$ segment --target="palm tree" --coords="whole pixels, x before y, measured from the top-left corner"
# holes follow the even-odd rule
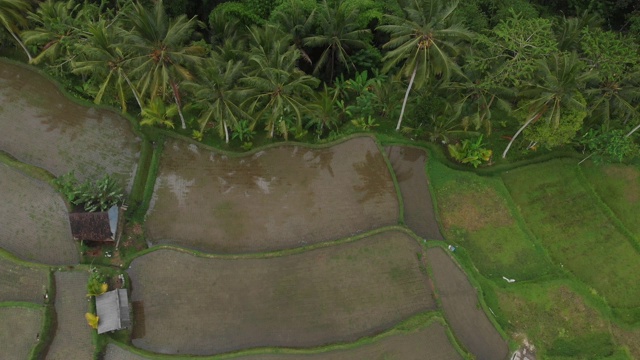
[[[470,38],[471,34],[459,23],[451,23],[452,15],[457,6],[458,2],[454,1],[445,6],[441,0],[410,0],[410,5],[404,8],[406,18],[389,15],[384,15],[388,24],[379,26],[377,29],[390,34],[391,38],[383,47],[390,50],[382,59],[385,63],[382,71],[387,72],[401,63],[400,75],[410,78],[403,102],[396,130],[400,129],[409,93],[414,85],[418,89],[428,82],[436,78],[444,81],[448,79],[452,72],[457,72],[458,68],[453,58],[458,53],[459,47],[453,41]]]
[[[123,37],[119,28],[114,26],[110,26],[106,21],[101,20],[96,23],[89,25],[88,34],[87,38],[80,48],[80,56],[82,59],[72,63],[74,73],[90,75],[100,79],[101,84],[98,91],[95,96],[94,101],[96,104],[100,104],[104,94],[110,86],[114,86],[123,112],[126,112],[127,108],[126,104],[127,100],[125,84],[133,95],[141,111],[143,106],[137,90],[127,74],[124,66],[128,56],[123,49]]]
[[[370,32],[368,29],[359,28],[357,20],[358,12],[356,7],[348,8],[347,3],[340,0],[336,0],[334,6],[330,6],[326,0],[323,0],[322,4],[317,15],[317,23],[320,34],[304,38],[303,42],[305,46],[325,49],[316,63],[314,73],[316,75],[324,65],[329,69],[329,82],[333,82],[335,70],[337,64],[342,64],[348,68],[355,68],[348,55],[355,50],[366,47],[366,43],[364,40]]]
[[[318,84],[318,80],[304,73],[295,66],[300,58],[300,52],[292,45],[290,36],[281,32],[275,27],[267,25],[263,28],[254,27],[251,31],[252,38],[251,53],[249,57],[249,64],[254,70],[241,81],[251,89],[251,95],[247,102],[250,112],[255,114],[253,127],[256,121],[266,118],[266,127],[269,137],[273,137],[276,127],[284,138],[288,139],[289,126],[288,121],[292,116],[298,131],[302,131],[302,115],[306,107],[304,103],[313,94],[313,90]]]
[[[0,23],[18,43],[26,54],[31,63],[33,59],[30,53],[24,44],[17,35],[18,30],[18,26],[26,26],[27,22],[23,14],[30,9],[30,4],[25,0],[0,0]]]
[[[465,131],[472,125],[477,131],[483,126],[487,135],[490,135],[492,130],[492,108],[497,107],[507,113],[511,113],[511,104],[509,100],[515,97],[514,91],[498,82],[494,81],[492,74],[482,74],[481,72],[470,70],[465,75],[463,81],[457,82],[453,82],[448,88],[454,90],[453,94],[456,98],[454,108],[456,112],[462,119],[462,125]]]
[[[511,146],[520,133],[532,123],[542,120],[554,130],[558,128],[567,110],[583,111],[586,116],[586,108],[581,91],[584,89],[585,83],[596,74],[591,71],[584,72],[584,64],[578,59],[576,54],[553,54],[548,61],[538,61],[538,74],[535,78],[537,82],[532,84],[520,94],[529,99],[526,103],[526,116],[528,120],[520,127],[511,139],[501,156],[505,158]]]
[[[278,27],[279,29],[292,35],[293,42],[300,52],[303,59],[311,65],[311,59],[303,47],[304,39],[312,32],[312,27],[315,23],[315,19],[317,4],[316,0],[286,0],[273,11],[270,17],[270,21]]]
[[[242,76],[243,70],[243,63],[230,60],[226,62],[213,58],[206,60],[202,67],[198,70],[198,82],[185,82],[185,88],[189,90],[194,94],[196,101],[204,109],[199,120],[200,128],[200,132],[204,132],[206,125],[213,120],[217,122],[220,133],[225,138],[225,142],[229,143],[229,127],[236,128],[239,122],[244,119],[250,119],[250,115],[239,106],[240,102],[240,96],[244,91],[236,87],[238,79]]]
[[[599,78],[596,86],[585,91],[589,96],[590,110],[592,117],[603,123],[602,126],[607,131],[610,127],[612,118],[626,119],[640,118],[640,111],[638,108],[638,100],[640,100],[640,71],[634,71],[617,77],[605,78]]]
[[[31,62],[36,63],[40,63],[43,59],[47,59],[52,62],[63,61],[60,65],[68,63],[74,56],[74,49],[77,44],[81,33],[80,29],[83,24],[81,6],[72,0],[66,2],[60,1],[47,0],[39,5],[35,13],[29,13],[28,17],[30,21],[36,24],[35,29],[24,31],[22,34],[25,44],[30,44],[42,46],[42,50]]]
[[[190,38],[196,27],[201,24],[194,18],[187,19],[185,15],[181,15],[174,19],[169,19],[165,11],[162,0],[157,0],[153,9],[148,9],[139,3],[134,4],[131,11],[127,14],[128,23],[131,27],[131,31],[126,33],[126,39],[133,56],[125,62],[132,69],[130,75],[138,77],[137,87],[140,91],[141,96],[153,100],[158,97],[164,100],[171,94],[176,105],[181,121],[182,129],[186,129],[186,123],[181,110],[181,98],[179,90],[179,81],[184,80],[190,80],[194,77],[188,67],[194,66],[200,62],[205,51],[202,46],[192,44],[188,45]]]
[[[178,113],[178,109],[176,104],[167,105],[161,98],[157,97],[148,103],[148,105],[143,108],[141,114],[142,116],[141,125],[152,126],[164,126],[168,128],[174,128],[173,119]]]

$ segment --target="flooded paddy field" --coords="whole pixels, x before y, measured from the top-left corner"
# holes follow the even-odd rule
[[[31,351],[38,341],[43,322],[44,311],[40,309],[21,307],[0,307],[0,357],[4,360],[21,360],[28,359]]]
[[[405,224],[419,236],[425,239],[439,240],[443,240],[436,218],[434,207],[429,187],[425,168],[427,155],[425,150],[411,147],[392,146],[385,148],[400,188],[403,200],[404,210],[404,218]]]
[[[0,162],[0,187],[2,191],[2,206],[0,206],[0,247],[22,259],[51,265],[68,264],[75,264],[79,262],[79,257],[75,242],[72,238],[66,207],[62,198],[47,184],[29,177]]]
[[[383,226],[397,224],[399,210],[398,201],[390,172],[375,142],[370,137],[360,137],[327,148],[317,149],[286,145],[261,151],[249,156],[231,158],[224,155],[181,142],[169,141],[165,146],[153,199],[146,221],[147,232],[153,244],[171,244],[215,253],[241,253],[267,251],[301,246],[341,238]]]
[[[421,270],[420,247],[414,239],[401,232],[390,231],[352,242],[281,257],[257,259],[236,259],[232,260],[197,257],[183,252],[165,249],[156,250],[133,261],[129,270],[132,283],[132,300],[134,304],[134,316],[138,329],[134,329],[133,345],[153,352],[169,354],[214,354],[257,347],[311,347],[340,342],[352,342],[362,337],[378,333],[413,315],[436,307],[428,277]]]
[[[294,354],[273,354],[238,356],[231,359],[244,360],[279,360],[302,359],[335,360],[349,359],[354,360],[389,360],[393,359],[404,360],[463,360],[462,356],[458,354],[448,339],[444,326],[438,323],[434,323],[424,328],[410,333],[391,335],[351,349],[332,350],[311,354],[298,353]],[[152,357],[141,356],[130,352],[111,343],[107,348],[105,360],[137,360],[152,359]]]
[[[44,303],[45,294],[48,290],[48,269],[41,267],[30,267],[19,264],[0,255],[0,302],[10,301],[23,302],[30,302],[40,304]]]
[[[80,179],[103,177],[104,173],[117,174],[126,184],[132,181],[140,146],[139,140],[132,131],[129,121],[113,112],[79,105],[66,98],[52,82],[36,72],[19,66],[0,61],[0,141],[0,150],[7,152],[23,162],[43,168],[58,176],[73,170]]]
[[[506,359],[508,354],[507,343],[502,338],[479,304],[478,295],[475,289],[471,284],[466,275],[442,248],[434,247],[427,250],[427,261],[433,274],[435,285],[438,291],[445,317],[453,332],[463,346],[479,360],[495,360]]]
[[[94,350],[91,334],[91,329],[87,324],[85,318],[85,314],[89,309],[86,295],[87,293],[87,282],[90,275],[86,272],[56,272],[55,277],[56,288],[55,309],[57,318],[56,321],[57,326],[54,337],[46,358],[48,360],[92,359]]]

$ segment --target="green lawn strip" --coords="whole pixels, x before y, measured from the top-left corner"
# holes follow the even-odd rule
[[[141,191],[142,194],[137,193],[137,196],[141,196],[139,205],[131,213],[130,219],[135,222],[143,222],[153,195],[160,164],[160,161],[164,147],[165,138],[161,136],[148,146],[151,148],[151,155],[146,172],[140,173],[141,169],[137,169],[139,174],[136,174],[136,180],[139,180],[141,190],[136,190],[137,192]]]
[[[587,162],[580,167],[581,173],[586,179],[594,193],[611,214],[615,220],[620,221],[620,225],[629,233],[630,237],[635,239],[636,247],[640,246],[640,223],[639,219],[640,209],[640,167],[632,165],[616,164],[595,164],[591,162]]]
[[[56,177],[48,171],[44,169],[25,163],[21,162],[11,155],[1,150],[0,151],[0,162],[5,164],[15,169],[28,176],[52,185],[52,182]]]
[[[387,155],[387,154],[379,140],[376,138],[374,138],[374,141],[386,165],[391,176],[398,201],[399,210],[398,221],[399,224],[404,224],[404,202],[402,194],[397,178],[396,174]]]
[[[439,162],[432,160],[427,165],[430,180],[433,187],[437,214],[445,237],[450,242],[458,246],[464,247],[478,269],[487,278],[502,281],[502,276],[519,280],[530,280],[549,274],[552,268],[544,250],[533,242],[511,205],[509,195],[500,178],[479,176],[472,173],[453,170]]]
[[[586,185],[582,181],[579,170],[572,160],[553,160],[552,161],[507,172],[503,174],[504,181],[527,224],[555,261],[605,298],[612,307],[623,311],[620,318],[623,322],[632,324],[640,321],[640,284],[631,274],[640,273],[640,255],[627,239],[612,222]]]
[[[507,328],[515,338],[527,338],[538,350],[538,354],[546,359],[560,358],[571,356],[575,358],[608,358],[619,353],[611,332],[611,325],[606,304],[595,297],[586,294],[583,286],[571,280],[555,280],[547,282],[513,284],[507,288],[495,289],[500,306],[500,311],[508,320]]]
[[[440,313],[436,311],[430,311],[417,314],[399,323],[392,328],[374,336],[369,336],[361,338],[354,342],[346,343],[331,344],[318,347],[301,349],[295,348],[270,347],[249,349],[231,353],[208,356],[190,356],[158,354],[137,348],[129,344],[117,340],[112,337],[109,342],[122,348],[133,354],[146,358],[160,359],[185,360],[189,359],[218,360],[231,359],[245,356],[254,355],[286,354],[303,356],[308,355],[320,354],[333,351],[354,349],[363,346],[374,343],[390,336],[413,333],[429,326],[436,322],[444,326],[447,332],[447,335],[456,351],[465,359],[472,359],[471,355],[463,351],[461,347],[456,343],[446,322]]]

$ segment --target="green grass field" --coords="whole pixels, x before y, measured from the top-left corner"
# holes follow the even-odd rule
[[[635,323],[640,321],[640,283],[634,275],[640,273],[640,255],[632,244],[632,240],[621,231],[614,223],[598,200],[584,183],[574,160],[555,160],[506,172],[502,176],[513,199],[517,205],[529,227],[557,264],[573,274],[609,303],[616,311],[621,320],[627,323]]]
[[[500,279],[504,276],[520,280],[528,280],[537,278],[548,273],[552,267],[542,250],[536,247],[520,224],[516,213],[513,213],[508,204],[509,196],[500,178],[483,177],[467,172],[453,170],[440,163],[432,161],[427,168],[433,185],[441,223],[445,238],[450,242],[465,248],[475,265],[484,276],[495,279]]]

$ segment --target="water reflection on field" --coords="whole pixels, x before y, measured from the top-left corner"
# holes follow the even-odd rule
[[[130,123],[124,118],[112,112],[79,105],[64,97],[55,85],[39,74],[26,68],[0,61],[0,150],[7,152],[24,162],[46,169],[58,176],[74,169],[79,178],[102,176],[104,172],[119,174],[126,182],[130,182],[135,169],[140,145],[137,137],[132,133]]]
[[[146,223],[149,237],[153,243],[169,243],[211,252],[249,252],[290,248],[340,238],[398,222],[398,202],[390,172],[375,142],[370,137],[361,137],[324,149],[311,149],[300,146],[283,146],[261,151],[249,156],[232,158],[185,143],[174,141],[166,143],[154,196]]]

